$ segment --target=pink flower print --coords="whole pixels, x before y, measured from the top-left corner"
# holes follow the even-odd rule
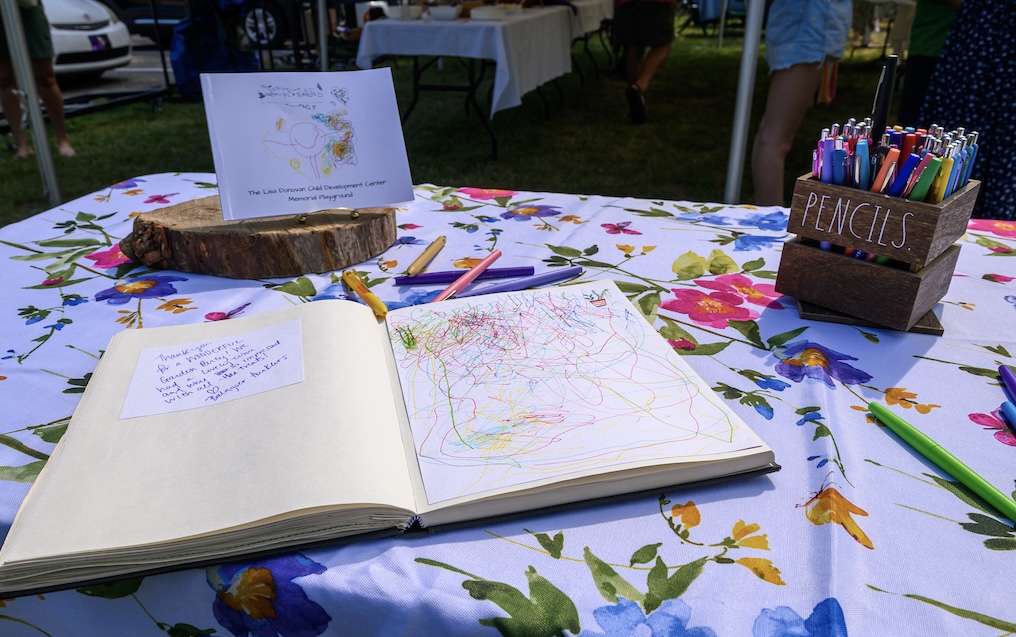
[[[601,227],[605,228],[608,234],[626,234],[641,235],[642,233],[638,231],[627,228],[632,223],[629,221],[625,221],[615,224],[606,223],[601,225]]]
[[[760,314],[748,308],[740,307],[744,301],[742,297],[736,294],[718,291],[707,295],[697,289],[674,289],[675,297],[660,304],[661,308],[678,313],[687,314],[692,321],[710,327],[722,329],[728,327],[728,321],[733,320],[743,321],[757,319]]]
[[[163,195],[159,194],[151,195],[145,200],[145,204],[155,203],[164,204],[169,204],[170,202],[168,198],[180,194],[178,193],[172,193]]]
[[[776,299],[783,295],[776,292],[773,284],[761,283],[755,283],[749,278],[741,274],[726,274],[717,277],[713,280],[696,280],[695,283],[704,288],[736,294],[752,304],[772,309],[785,309]]]
[[[968,230],[982,231],[991,233],[1001,237],[1010,238],[1016,238],[1016,221],[1004,220],[982,219],[970,219],[968,226]]]
[[[983,413],[978,413],[968,414],[968,418],[976,424],[980,425],[989,431],[994,430],[994,437],[1001,443],[1009,446],[1016,447],[1016,436],[1011,429],[1002,418],[998,410],[989,414]]]
[[[94,252],[86,256],[85,258],[95,261],[95,266],[100,269],[112,269],[131,261],[121,250],[119,244],[115,244],[108,249]]]
[[[210,312],[205,315],[205,319],[209,321],[216,321],[229,319],[244,310],[251,303],[246,303],[228,312],[224,312],[218,311]]]
[[[465,187],[457,189],[457,192],[461,192],[474,199],[481,200],[490,200],[499,197],[513,197],[517,192],[510,190]]]

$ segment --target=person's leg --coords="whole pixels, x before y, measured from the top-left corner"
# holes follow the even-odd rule
[[[643,93],[647,91],[650,84],[657,71],[662,67],[668,56],[671,50],[672,44],[669,43],[665,45],[651,48],[645,57],[642,62],[641,68],[636,80],[632,83],[636,84]]]
[[[756,205],[784,205],[784,165],[786,156],[792,146],[793,140],[814,98],[815,91],[821,79],[821,67],[817,62],[796,65],[774,72],[768,92],[765,110],[754,141],[751,161]]]
[[[63,97],[56,79],[52,59],[37,59],[32,61],[32,66],[39,95],[45,106],[56,135],[58,151],[62,156],[71,157],[77,154],[68,139],[65,122]]]
[[[0,107],[3,111],[17,147],[16,158],[25,158],[32,154],[32,149],[28,144],[27,139],[21,124],[22,113],[19,96],[15,94],[16,86],[11,60],[0,60]]]
[[[644,47],[636,46],[624,46],[625,62],[625,77],[629,85],[635,84],[640,76],[645,51]]]

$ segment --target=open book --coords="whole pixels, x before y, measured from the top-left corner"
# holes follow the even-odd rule
[[[348,301],[319,301],[229,321],[124,331],[114,337],[91,379],[67,431],[23,503],[0,554],[0,593],[36,591],[224,559],[383,530],[404,531],[414,520],[431,527],[716,478],[778,470],[772,451],[723,403],[608,280],[579,285],[473,297],[393,310],[381,326],[367,307]]]

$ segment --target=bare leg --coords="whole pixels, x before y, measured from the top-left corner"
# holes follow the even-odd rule
[[[71,157],[77,154],[71,145],[66,131],[64,107],[62,94],[56,80],[52,60],[46,59],[31,61],[39,95],[46,107],[49,118],[53,126],[57,141],[58,151],[62,156]]]
[[[626,79],[629,85],[636,84],[639,77],[643,62],[644,47],[627,46],[624,48],[625,56],[625,71]]]
[[[14,93],[16,86],[12,66],[9,60],[0,61],[0,107],[3,111],[17,146],[16,158],[24,158],[30,156],[33,151],[28,144],[27,139],[21,124],[22,113],[19,97]]]
[[[821,79],[821,66],[816,63],[796,65],[774,72],[768,93],[765,110],[754,141],[751,160],[756,203],[760,205],[784,205],[784,163],[794,138],[813,100],[815,91]]]
[[[647,91],[650,84],[655,75],[665,62],[671,50],[671,43],[660,47],[651,48],[642,63],[641,68],[636,80],[632,82],[638,86],[643,93]]]

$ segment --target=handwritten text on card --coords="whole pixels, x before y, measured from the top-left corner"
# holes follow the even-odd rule
[[[302,345],[299,320],[228,337],[141,350],[121,414],[120,419],[181,411],[231,401],[303,381]]]

